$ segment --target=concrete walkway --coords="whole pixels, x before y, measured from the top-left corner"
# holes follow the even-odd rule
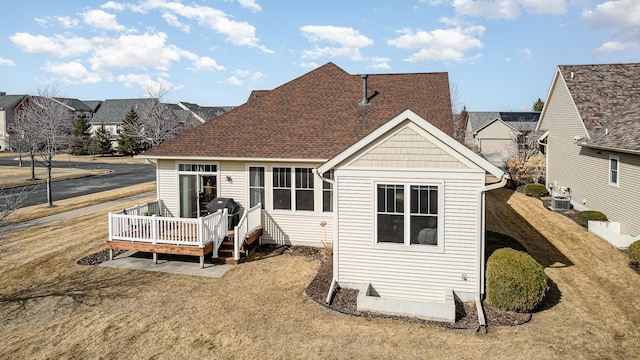
[[[221,264],[212,264],[210,258],[206,259],[204,269],[200,268],[199,257],[192,257],[168,255],[159,254],[159,259],[157,264],[153,264],[151,253],[138,253],[134,251],[129,251],[116,257],[111,261],[107,261],[98,265],[104,267],[121,268],[135,270],[155,271],[168,273],[220,278],[228,271],[233,268],[233,265]],[[146,198],[155,194],[155,191],[152,191],[132,196],[60,213],[32,220],[0,227],[0,235],[22,230],[32,227],[56,221],[64,220],[87,214],[88,213],[103,210],[117,205],[126,203],[133,200]]]

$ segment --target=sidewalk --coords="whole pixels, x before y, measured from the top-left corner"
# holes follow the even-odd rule
[[[152,191],[132,196],[85,207],[56,214],[36,219],[4,226],[0,227],[0,235],[2,235],[15,231],[21,230],[55,221],[68,219],[83,215],[87,213],[106,209],[115,205],[130,202],[131,200],[140,199],[154,195],[156,191]]]

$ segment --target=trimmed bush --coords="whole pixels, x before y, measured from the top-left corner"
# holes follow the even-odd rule
[[[525,185],[524,190],[525,194],[528,196],[539,198],[547,194],[547,190],[545,186],[546,185],[541,184],[534,183]]]
[[[599,211],[595,211],[587,210],[588,211],[583,211],[578,213],[577,216],[577,220],[579,224],[583,226],[587,226],[588,225],[588,221],[608,221],[607,216],[603,213]]]
[[[503,248],[495,251],[488,260],[486,273],[487,297],[488,303],[502,310],[522,312],[529,312],[537,308],[542,302],[549,287],[549,278],[544,272],[542,266],[538,263],[527,253],[507,248]]]
[[[633,242],[628,248],[628,253],[630,257],[633,262],[640,263],[640,240]]]

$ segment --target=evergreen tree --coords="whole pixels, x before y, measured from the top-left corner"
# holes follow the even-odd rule
[[[536,102],[534,102],[532,109],[534,111],[538,112],[542,111],[542,110],[544,106],[544,101],[542,101],[539,97]]]
[[[103,122],[96,132],[95,131],[93,146],[94,144],[93,155],[97,150],[103,156],[106,154],[110,154],[113,152],[111,139],[110,138],[110,133],[106,129]]]
[[[121,131],[118,140],[118,152],[124,155],[136,155],[146,149],[145,142],[143,125],[135,110],[130,109],[123,121]]]
[[[74,127],[71,133],[70,145],[72,154],[75,155],[84,155],[88,154],[89,146],[89,142],[91,134],[90,131],[90,124],[88,123],[86,114],[84,112],[78,116],[74,124]]]

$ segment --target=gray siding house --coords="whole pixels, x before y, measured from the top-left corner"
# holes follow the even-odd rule
[[[556,69],[537,128],[549,130],[543,137],[547,145],[547,163],[546,180],[548,186],[554,194],[569,196],[574,207],[579,210],[591,209],[604,212],[610,221],[606,223],[591,222],[589,229],[618,247],[624,248],[635,239],[640,238],[640,218],[637,213],[640,200],[640,85],[640,63],[625,64],[577,65],[561,65]]]

